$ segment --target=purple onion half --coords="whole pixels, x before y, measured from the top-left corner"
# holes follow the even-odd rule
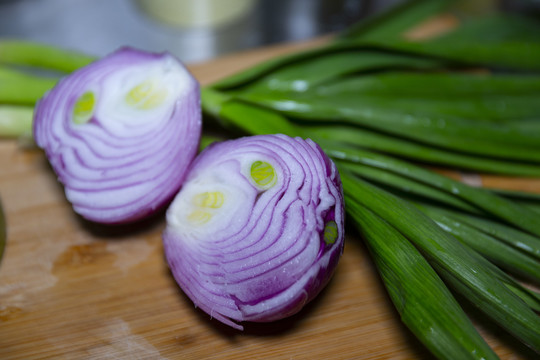
[[[212,317],[237,329],[243,329],[237,323],[242,321],[265,322],[277,320],[294,314],[319,293],[329,280],[343,251],[344,237],[344,207],[341,183],[336,166],[313,141],[279,135],[261,135],[213,144],[196,158],[180,191],[167,211],[167,227],[163,235],[165,255],[172,273],[179,285],[195,304]]]
[[[72,203],[74,210],[86,219],[101,223],[123,223],[137,220],[151,214],[169,202],[178,191],[185,177],[186,170],[196,154],[201,133],[200,91],[198,82],[179,61],[168,53],[154,54],[127,48],[123,48],[65,77],[37,103],[34,118],[34,137],[37,145],[45,150],[48,159],[60,181],[64,186],[67,199]]]

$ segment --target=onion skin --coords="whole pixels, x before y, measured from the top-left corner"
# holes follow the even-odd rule
[[[139,220],[166,206],[178,191],[186,174],[186,170],[196,154],[201,133],[200,89],[197,81],[179,61],[168,53],[154,54],[128,48],[121,49],[65,77],[38,102],[35,110],[33,131],[36,144],[45,150],[46,155],[76,212],[90,221],[107,224],[120,224]]]
[[[195,159],[182,188],[167,211],[167,226],[163,234],[165,256],[175,279],[187,296],[199,307],[212,317],[234,328],[243,329],[238,323],[243,321],[264,322],[278,320],[296,313],[319,293],[331,278],[343,250],[344,238],[344,207],[341,181],[335,165],[313,141],[281,135],[260,135],[212,144]]]

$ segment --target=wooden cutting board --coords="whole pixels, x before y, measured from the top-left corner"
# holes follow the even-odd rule
[[[270,324],[247,324],[245,331],[239,332],[224,326],[193,306],[178,287],[169,272],[163,255],[161,237],[164,224],[162,215],[139,226],[110,229],[86,223],[74,214],[41,151],[22,147],[16,141],[0,140],[0,194],[6,215],[8,228],[8,243],[0,268],[0,359],[212,359],[423,359],[432,357],[401,323],[382,285],[362,241],[354,231],[349,232],[343,257],[332,281],[319,297],[296,316]],[[207,63],[190,66],[194,75],[205,84],[276,55],[314,45],[325,39],[307,43],[286,45],[229,56]],[[479,317],[474,316],[480,330],[502,359],[520,359],[533,358],[534,354]],[[489,186],[526,189],[540,192],[540,181],[485,178],[473,178]]]

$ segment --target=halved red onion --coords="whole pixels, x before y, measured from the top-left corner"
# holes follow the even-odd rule
[[[237,322],[245,321],[264,322],[280,319],[296,313],[322,289],[330,279],[343,249],[344,231],[344,205],[340,178],[335,165],[313,141],[279,135],[260,135],[213,144],[196,158],[180,191],[167,211],[167,227],[163,235],[165,255],[173,275],[180,286],[196,305],[213,317],[235,328],[243,329]]]
[[[65,77],[37,103],[34,119],[34,135],[36,143],[44,150],[59,180],[64,186],[67,199],[71,202],[75,211],[85,218],[99,223],[124,223],[140,219],[162,207],[175,196],[185,176],[186,170],[196,154],[201,133],[200,91],[198,82],[178,60],[168,53],[154,54],[128,48],[123,48]]]

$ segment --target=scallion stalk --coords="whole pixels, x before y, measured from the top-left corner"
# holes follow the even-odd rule
[[[16,138],[27,135],[31,135],[33,108],[32,106],[4,105],[0,105],[0,138]]]
[[[507,124],[494,124],[457,118],[450,119],[440,118],[436,116],[413,115],[396,111],[389,107],[385,108],[370,105],[368,101],[364,101],[360,98],[327,97],[321,96],[315,97],[287,94],[246,94],[241,95],[241,99],[251,102],[260,106],[265,106],[291,117],[300,122],[328,124],[348,124],[360,127],[365,127],[400,138],[404,138],[453,151],[504,159],[509,159],[525,161],[538,161],[540,157],[540,135],[523,131],[517,127]]]
[[[540,177],[540,167],[530,163],[498,159],[451,151],[405,139],[363,128],[343,125],[308,125],[302,127],[307,135],[317,139],[324,143],[335,139],[339,139],[340,144],[348,144],[352,146],[358,146],[415,161],[465,170],[506,175],[528,177]]]
[[[498,358],[483,340],[445,285],[426,260],[410,242],[389,223],[350,197],[347,205],[350,215],[361,231],[379,271],[380,275],[397,310],[406,326],[440,359],[494,359]]]
[[[364,164],[345,161],[338,161],[341,167],[373,183],[405,198],[422,199],[430,203],[435,203],[444,206],[461,210],[468,213],[484,215],[485,212],[466,201],[457,197],[452,194],[433,187],[428,184],[419,182],[402,175],[374,166]],[[324,147],[328,152],[332,153],[332,148]]]
[[[534,213],[516,203],[504,198],[494,195],[489,191],[482,188],[474,188],[465,184],[434,172],[397,159],[358,149],[352,149],[343,147],[339,149],[326,149],[327,153],[335,158],[357,163],[365,164],[389,170],[396,173],[426,184],[438,189],[442,190],[470,203],[487,213],[526,231],[540,237],[540,224],[537,220],[537,214]]]
[[[461,221],[444,210],[436,207],[424,205],[418,205],[420,209],[438,224],[443,229],[465,244],[496,264],[510,272],[521,275],[540,283],[540,242],[540,238],[532,238],[537,241],[526,245],[505,237],[501,240],[477,229],[469,224],[465,221]],[[520,249],[516,249],[513,245],[517,245]]]
[[[426,59],[403,54],[366,49],[354,49],[326,53],[314,58],[310,58],[290,64],[283,68],[278,69],[250,84],[242,88],[242,92],[254,93],[285,92],[289,91],[302,93],[336,78],[346,77],[351,74],[367,73],[381,69],[433,70],[441,69],[446,65],[442,60]]]
[[[62,49],[56,46],[49,45],[28,41],[2,39],[0,42],[0,64],[14,65],[19,66],[32,67],[49,70],[55,70],[63,72],[71,72],[89,64],[97,58],[80,52]]]
[[[517,296],[501,282],[497,278],[490,265],[484,258],[469,250],[456,239],[442,230],[436,223],[417,209],[413,205],[346,173],[342,171],[342,180],[346,196],[363,205],[388,222],[413,243],[447,281],[451,282],[453,287],[468,297],[482,311],[534,350],[540,353],[540,318]]]
[[[341,34],[340,38],[347,40],[353,39],[360,40],[378,40],[382,39],[386,40],[391,39],[395,41],[400,40],[402,33],[408,30],[422,21],[430,17],[441,13],[449,8],[456,1],[450,0],[439,0],[435,1],[429,0],[415,0],[404,2],[383,13],[356,24],[347,29]]]
[[[20,104],[33,106],[37,100],[43,96],[45,92],[51,89],[59,79],[48,77],[31,75],[26,73],[5,67],[0,67],[0,104]]]
[[[446,209],[438,208],[437,211],[441,212],[447,216],[450,217],[477,229],[487,235],[491,236],[524,253],[539,260],[540,262],[540,238],[528,234],[513,228],[505,224],[485,218]],[[535,275],[540,276],[540,272]]]

